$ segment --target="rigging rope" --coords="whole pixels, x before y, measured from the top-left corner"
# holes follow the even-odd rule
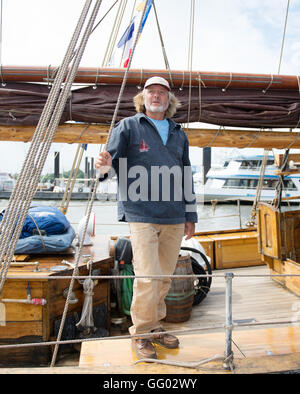
[[[281,174],[279,174],[279,179],[276,185],[275,192],[275,196],[272,202],[272,204],[275,208],[280,210],[282,197],[282,191],[284,186],[283,177],[284,179],[284,175],[281,173],[285,170],[288,163],[289,151],[289,149],[286,149],[283,157],[282,164],[280,168]]]
[[[283,50],[284,46],[285,36],[287,24],[288,13],[289,11],[289,6],[290,0],[287,0],[287,4],[286,11],[285,21],[283,35],[281,48],[280,55],[278,70],[278,74],[280,74],[280,71],[282,59]]]
[[[121,0],[119,5],[111,33],[109,39],[108,43],[103,60],[102,65],[102,67],[107,67],[109,63],[112,56],[113,48],[115,47],[117,36],[119,32],[121,21],[123,17],[125,10],[127,2],[127,0]]]
[[[165,64],[165,66],[169,73],[169,76],[172,88],[174,86],[173,81],[173,80],[169,63],[166,52],[163,39],[159,22],[156,8],[154,0],[153,1],[153,7],[156,21],[159,35],[161,43],[162,50]]]
[[[260,170],[260,175],[255,197],[251,211],[250,218],[250,219],[246,224],[246,226],[251,227],[249,226],[254,226],[255,222],[255,219],[257,211],[257,206],[260,200],[261,192],[263,184],[264,177],[266,165],[267,165],[267,161],[269,152],[269,149],[264,149],[264,154]]]
[[[187,124],[187,128],[189,128],[189,124],[191,108],[191,101],[192,81],[192,67],[193,51],[194,31],[194,27],[195,7],[195,0],[191,0],[190,22],[189,40],[188,59],[189,80],[189,90],[188,109]]]
[[[131,14],[128,26],[129,27],[130,24],[133,20],[134,13],[136,5],[136,1],[138,0],[135,0],[133,5]],[[123,45],[122,55],[120,59],[119,67],[121,68],[122,67],[122,63],[126,47],[126,45]],[[127,42],[129,34],[130,34],[130,28],[128,28],[127,32],[127,34],[125,42]],[[120,22],[121,24],[121,20],[120,18]],[[123,18],[123,15],[122,16]],[[111,55],[112,57],[112,54]]]
[[[2,74],[2,43],[3,25],[3,0],[1,0],[0,7],[0,75],[2,86],[6,86],[5,85]]]
[[[57,338],[57,342],[55,346],[50,367],[54,367],[56,359],[59,345],[58,344],[61,338],[64,325],[67,313],[69,302],[74,284],[76,275],[78,274],[78,266],[80,254],[83,244],[87,230],[88,225],[96,193],[97,188],[99,183],[99,174],[98,172],[92,182],[92,193],[90,201],[88,203],[86,212],[86,219],[83,230],[82,237],[81,241],[75,255],[75,267],[71,279],[66,301]],[[123,79],[119,94],[118,99],[114,112],[105,146],[101,144],[100,152],[107,149],[111,134],[115,124],[122,96],[125,88],[129,70],[130,69],[133,57],[138,40],[140,34],[137,34],[135,38],[131,53],[129,59],[128,63]],[[138,33],[140,32],[142,23],[145,13],[147,6],[147,2],[145,2],[138,29]]]
[[[72,166],[67,183],[65,187],[65,189],[63,197],[61,203],[59,210],[60,209],[62,213],[66,214],[74,187],[77,177],[80,165],[83,155],[85,148],[84,149],[84,144],[78,144],[77,150],[74,158]]]
[[[10,198],[4,217],[0,225],[1,240],[0,251],[0,261],[4,261],[0,273],[0,293],[2,292],[7,272],[22,228],[29,208],[37,187],[38,182],[53,139],[56,128],[58,125],[76,73],[90,32],[87,32],[84,36],[81,44],[76,52],[74,50],[91,4],[91,0],[87,0],[84,6],[62,63],[59,69],[41,116],[32,139],[32,142],[28,151],[19,176]],[[61,89],[70,63],[73,61],[62,89]]]

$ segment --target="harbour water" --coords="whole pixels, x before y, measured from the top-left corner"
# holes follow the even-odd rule
[[[214,207],[210,204],[199,203],[197,206],[199,220],[196,226],[196,231],[207,231],[244,228],[246,222],[250,217],[252,204],[241,204],[239,208],[238,203],[219,203]],[[129,227],[127,223],[120,223],[117,219],[117,203],[113,201],[95,201],[92,210],[95,214],[96,222],[95,234],[107,234],[116,236],[129,234]],[[78,223],[85,215],[87,205],[87,201],[70,201],[66,216],[77,233]],[[34,200],[33,205],[60,206],[60,200]],[[0,207],[1,211],[7,207],[9,201],[4,199],[0,201]]]

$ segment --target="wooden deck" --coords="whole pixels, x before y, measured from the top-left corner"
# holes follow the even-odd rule
[[[232,298],[233,302],[233,319],[235,324],[242,324],[233,330],[233,345],[235,373],[258,373],[300,370],[300,325],[296,323],[300,318],[300,298],[287,290],[270,278],[267,266],[257,266],[213,271],[214,276],[210,292],[206,298],[197,306],[193,307],[191,318],[186,323],[165,323],[164,327],[168,330],[194,330],[200,328],[199,332],[179,333],[180,349],[167,350],[157,346],[158,358],[162,360],[185,362],[197,361],[217,355],[224,355],[225,345],[225,334],[223,326],[225,322],[225,283],[224,274],[229,271],[234,273]],[[131,349],[130,339],[116,339],[112,339],[89,341],[82,344],[79,362],[72,365],[65,363],[63,367],[57,366],[53,368],[11,369],[1,369],[0,373],[13,373],[17,372],[26,373],[96,373],[101,374],[130,373],[134,374],[191,373],[232,373],[222,369],[222,361],[213,361],[198,369],[185,368],[171,365],[149,364],[134,364],[136,359]]]
[[[297,320],[300,320],[300,297],[299,297],[285,289],[278,283],[273,280],[269,277],[269,267],[265,266],[248,267],[223,270],[213,270],[214,277],[212,281],[211,289],[206,298],[198,306],[193,307],[191,319],[182,325],[181,329],[190,328],[202,327],[225,324],[225,280],[224,275],[231,271],[234,275],[232,286],[232,300],[233,320],[237,322],[245,323],[249,320],[256,323],[268,322],[273,323],[280,321],[289,321],[298,314]],[[168,323],[165,328],[171,329],[175,329],[176,325]]]
[[[232,338],[234,342],[232,347],[235,361],[239,367],[239,372],[245,373],[248,369],[257,372],[272,372],[293,369],[300,369],[300,326],[289,322],[299,320],[300,308],[300,298],[285,289],[268,277],[269,271],[266,266],[231,269],[234,274],[232,295],[234,323],[242,325],[234,329]],[[225,322],[225,283],[224,274],[230,270],[215,270],[211,290],[205,300],[197,306],[193,307],[191,318],[187,322],[178,324],[172,323],[165,323],[164,328],[168,330],[187,330],[200,328],[202,331],[182,334],[178,335],[180,339],[180,349],[170,350],[157,346],[158,359],[179,362],[189,362],[224,354],[225,348],[225,332],[222,326]],[[159,373],[163,370],[174,373],[180,373],[178,367],[161,365],[152,366],[139,364],[133,365],[136,360],[130,345],[130,339],[109,340],[83,344],[79,364],[81,368],[106,368],[108,373],[115,368],[131,368],[132,373]],[[212,368],[205,371],[224,373],[221,361],[210,363]],[[286,359],[290,356],[290,360],[285,363],[278,361],[283,354]],[[266,356],[265,363],[260,362]],[[204,372],[205,368],[197,371]],[[259,363],[253,362],[259,359]]]

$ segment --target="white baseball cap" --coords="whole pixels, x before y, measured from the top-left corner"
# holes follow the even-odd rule
[[[148,86],[156,84],[161,85],[165,87],[170,91],[171,90],[169,85],[168,81],[161,77],[155,76],[150,78],[145,82],[144,88],[147,88]]]

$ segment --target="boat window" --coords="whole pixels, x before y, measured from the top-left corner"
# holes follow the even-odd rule
[[[285,180],[283,181],[284,185],[284,188],[287,189],[296,189],[296,187],[293,181],[291,180]]]
[[[278,180],[266,179],[268,180],[264,180],[263,183],[263,189],[274,189],[276,185],[277,181]]]
[[[228,187],[247,188],[256,188],[257,186],[258,181],[254,179],[227,179],[223,187]]]
[[[261,165],[261,161],[257,160],[243,160],[241,163],[241,168],[246,169],[253,169],[251,170],[259,168]]]
[[[256,188],[258,183],[258,180],[252,179],[250,179],[249,182],[249,188]]]
[[[239,185],[239,181],[241,180],[237,179],[227,179],[224,185],[224,187],[238,187]]]
[[[224,184],[223,187],[227,187],[246,188],[253,189],[257,188],[258,184],[258,180],[256,179],[227,179]],[[262,187],[264,189],[275,189],[276,186],[278,181],[277,179],[264,179]],[[287,189],[296,189],[296,187],[293,181],[291,180],[284,180],[284,188]]]

